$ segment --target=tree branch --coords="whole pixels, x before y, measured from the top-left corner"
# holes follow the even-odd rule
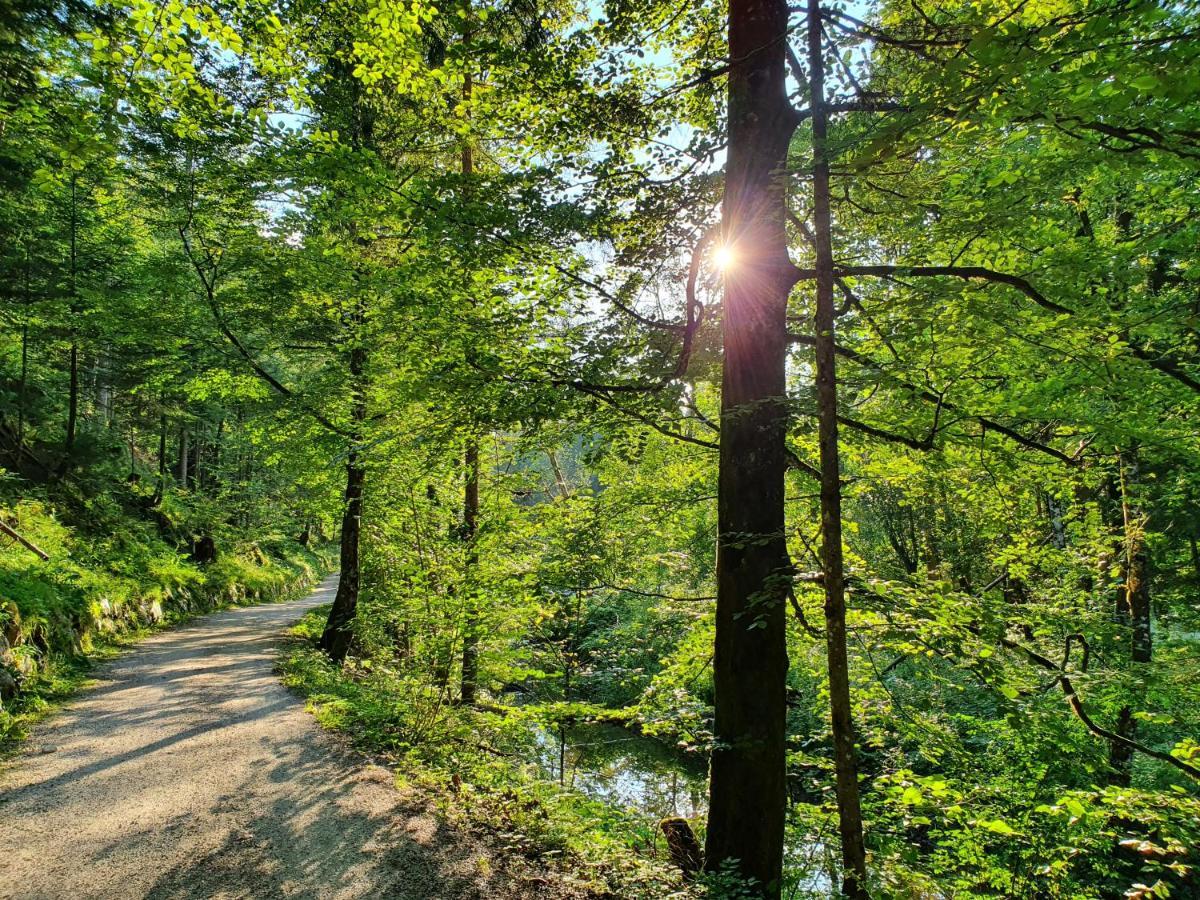
[[[336,425],[321,413],[296,397],[295,393],[264,368],[228,325],[220,309],[215,293],[216,279],[214,271],[211,276],[206,274],[200,263],[195,257],[187,232],[186,226],[179,226],[178,232],[182,240],[185,252],[203,286],[205,298],[219,330],[243,358],[257,376],[282,396],[296,400],[300,408],[328,430],[343,437],[350,438],[355,437],[350,432]]]
[[[44,561],[49,561],[49,555],[32,542],[20,534],[13,528],[0,519],[0,532],[10,537],[31,552],[38,556]]]
[[[1024,278],[978,266],[917,266],[870,265],[866,266],[838,266],[837,274],[845,276],[891,277],[896,276],[936,277],[941,276],[955,277],[967,280],[984,280],[1013,287],[1040,307],[1057,314],[1075,316],[1076,311],[1048,298]],[[1200,379],[1184,370],[1178,360],[1155,353],[1148,346],[1127,342],[1131,355],[1194,391],[1200,392]]]

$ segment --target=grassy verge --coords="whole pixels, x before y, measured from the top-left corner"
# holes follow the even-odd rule
[[[662,837],[643,820],[537,777],[528,761],[534,746],[533,730],[517,708],[488,712],[444,703],[424,680],[363,660],[335,668],[315,646],[327,610],[316,609],[297,624],[277,666],[285,684],[307,698],[309,707],[323,727],[345,733],[359,748],[387,762],[395,769],[398,786],[414,788],[433,801],[448,822],[489,839],[500,853],[549,870],[587,896],[631,898],[681,898],[694,896],[667,862]]]

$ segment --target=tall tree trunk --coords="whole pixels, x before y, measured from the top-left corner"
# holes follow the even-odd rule
[[[366,329],[367,311],[365,295],[359,292],[349,318],[350,332],[347,336],[351,343],[348,365],[351,394],[349,453],[347,459],[345,501],[341,531],[339,585],[319,644],[333,660],[340,663],[346,658],[353,636],[353,622],[356,616],[361,582],[360,555],[365,461],[362,456],[368,410]],[[369,106],[363,102],[362,82],[352,76],[342,60],[333,61],[334,70],[347,86],[350,94],[348,113],[352,147],[355,152],[374,148],[373,135],[374,118]],[[361,249],[369,243],[355,233],[355,226],[350,225],[351,236]],[[361,273],[355,270],[355,281],[360,281]]]
[[[25,423],[25,414],[27,399],[28,369],[28,322],[26,317],[22,322],[21,335],[21,358],[17,406],[16,451],[14,459],[18,468],[24,451]]]
[[[180,429],[179,448],[178,471],[178,480],[180,487],[186,488],[189,469],[189,433],[185,425]]]
[[[552,449],[547,449],[546,453],[551,466],[558,492],[558,497],[566,499],[570,494],[570,490],[556,454]]]
[[[219,419],[214,441],[213,446],[212,461],[209,467],[209,483],[213,486],[218,485],[222,480],[220,469],[225,427],[225,419],[223,414]]]
[[[97,415],[105,427],[111,426],[113,417],[113,402],[112,389],[108,379],[108,371],[110,364],[108,347],[102,347],[96,353],[91,362],[92,384],[94,399],[93,415]]]
[[[71,320],[70,329],[71,341],[69,353],[69,384],[68,413],[64,448],[68,463],[75,449],[77,427],[79,388],[79,349],[77,339],[76,324],[79,313],[77,275],[77,233],[78,229],[77,208],[77,176],[73,174],[70,184],[71,211],[70,232],[70,306]]]
[[[785,768],[787,654],[785,604],[791,576],[784,537],[787,404],[785,374],[787,348],[786,307],[796,275],[788,254],[782,169],[796,119],[787,97],[785,71],[788,11],[786,0],[729,0],[728,147],[721,230],[731,261],[725,275],[723,315],[724,348],[718,495],[718,592],[714,657],[715,741],[711,764],[710,803],[706,841],[706,868],[713,872],[732,864],[743,877],[756,879],[768,898],[780,896],[786,803]]]
[[[24,449],[29,359],[28,347],[29,311],[32,300],[30,283],[31,267],[28,248],[26,250],[26,262],[24,272],[24,284],[21,338],[21,358],[17,405],[16,453],[14,460],[19,470]]]
[[[834,280],[830,194],[830,169],[827,148],[827,115],[825,104],[823,36],[819,0],[809,0],[807,38],[813,142],[813,231],[815,242],[816,305],[814,319],[822,540],[821,557],[823,573],[828,670],[836,787],[843,866],[843,894],[850,898],[866,898],[866,864],[850,696],[846,634],[846,608],[843,554],[835,342]]]
[[[140,476],[137,471],[138,443],[138,433],[137,428],[134,422],[134,416],[141,410],[136,410],[131,414],[128,426],[126,443],[128,448],[129,456],[129,471],[128,480],[131,484],[137,482]]]
[[[363,430],[367,417],[367,405],[365,376],[366,351],[362,344],[363,309],[361,303],[355,315],[355,343],[350,353],[349,369],[353,394],[351,411],[352,427],[351,445],[347,458],[345,500],[341,529],[339,586],[320,643],[333,661],[340,662],[345,659],[353,636],[352,624],[356,615],[360,586],[360,551],[362,500],[365,470],[361,453]]]
[[[466,560],[466,618],[464,629],[460,694],[463,704],[474,704],[477,695],[478,664],[479,614],[474,576],[477,563],[476,539],[478,528],[479,502],[479,450],[475,437],[470,437],[465,454],[465,477],[463,539],[467,543]]]
[[[69,393],[65,445],[66,454],[69,459],[74,451],[76,440],[78,413],[79,379],[79,349],[76,341],[73,336],[69,352]]]
[[[1124,540],[1122,558],[1123,582],[1119,589],[1117,612],[1118,619],[1130,626],[1130,660],[1136,671],[1152,661],[1152,609],[1149,585],[1149,560],[1145,537],[1145,515],[1137,499],[1138,462],[1136,452],[1132,452],[1128,463],[1120,459],[1121,510]],[[1110,780],[1116,785],[1129,786],[1132,776],[1133,751],[1128,746],[1114,742],[1110,749],[1110,764],[1113,770]],[[1134,707],[1127,704],[1119,711],[1114,732],[1132,740],[1136,733],[1136,721],[1133,716]]]
[[[198,429],[193,442],[193,447],[187,469],[187,480],[191,489],[198,491],[202,472],[201,461],[204,445],[202,432]]]
[[[352,623],[356,615],[360,583],[360,568],[359,551],[360,547],[362,491],[365,473],[357,450],[351,450],[348,456],[346,475],[345,504],[341,528],[340,559],[340,578],[334,602],[319,644],[336,663],[344,660],[353,636]]]
[[[478,527],[479,503],[479,450],[477,440],[473,430],[468,437],[465,453],[465,477],[462,537],[467,546],[465,564],[464,583],[466,595],[461,668],[460,694],[462,703],[472,704],[476,701],[478,671],[479,612],[474,578],[477,565],[476,539]],[[470,135],[466,135],[461,153],[461,173],[466,178],[473,176],[474,158]],[[462,93],[468,111],[473,92],[473,75],[469,68],[465,72]],[[469,43],[469,33],[464,36],[464,43]]]
[[[160,413],[158,452],[158,477],[154,496],[151,503],[156,506],[162,502],[165,493],[167,465],[166,457],[167,435],[168,425],[166,411]]]

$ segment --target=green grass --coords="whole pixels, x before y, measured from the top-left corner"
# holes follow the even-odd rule
[[[387,760],[395,770],[398,787],[414,789],[433,801],[443,816],[457,827],[493,838],[500,852],[552,870],[601,894],[608,892],[624,898],[693,897],[662,858],[664,849],[653,828],[634,816],[534,776],[520,754],[532,741],[530,725],[515,708],[506,714],[442,703],[423,680],[359,660],[337,668],[316,646],[329,607],[310,611],[294,628],[276,666],[285,685],[302,695],[321,726],[347,734],[358,748]]]

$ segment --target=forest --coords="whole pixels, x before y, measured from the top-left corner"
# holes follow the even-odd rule
[[[13,744],[80,681],[87,659],[146,630],[226,602],[291,598],[327,570],[340,573],[333,602],[305,614],[278,661],[280,676],[332,728],[522,858],[574,879],[593,898],[1200,898],[1200,2],[1148,0],[3,0],[0,20],[0,737]]]

